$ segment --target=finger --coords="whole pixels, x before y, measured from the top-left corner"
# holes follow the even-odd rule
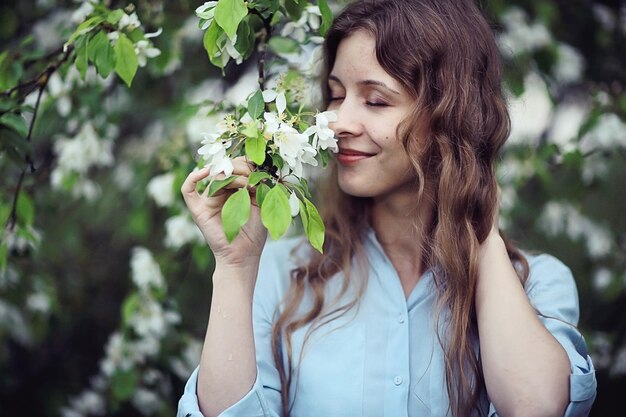
[[[248,176],[256,166],[251,162],[244,156],[243,156],[232,159],[233,167],[233,175],[239,175]]]
[[[196,171],[191,172],[187,177],[183,183],[181,187],[181,192],[184,198],[197,197],[198,195],[196,188],[197,183],[209,175],[209,168],[203,168]]]

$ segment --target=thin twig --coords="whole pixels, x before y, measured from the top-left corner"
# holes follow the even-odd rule
[[[71,53],[70,49],[65,51],[63,58],[57,62],[48,66],[45,71],[38,76],[35,80],[39,90],[29,127],[28,133],[26,139],[27,142],[31,142],[32,136],[40,105],[42,96],[51,76],[69,57]],[[34,173],[36,169],[30,154],[26,154],[25,158],[26,160],[27,166],[23,168],[20,174],[16,188],[14,193],[11,211],[6,222],[6,227],[10,232],[14,230],[17,220],[17,204],[27,169],[30,168],[30,172]],[[34,90],[33,88],[28,94]]]

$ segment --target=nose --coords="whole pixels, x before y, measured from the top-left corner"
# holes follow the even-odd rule
[[[347,97],[333,105],[329,106],[329,110],[334,110],[337,115],[337,120],[329,123],[329,127],[334,131],[336,137],[340,139],[353,136],[358,136],[361,132],[363,127],[359,119],[359,114],[352,101]]]

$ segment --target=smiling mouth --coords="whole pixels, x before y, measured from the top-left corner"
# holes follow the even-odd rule
[[[346,149],[340,149],[336,157],[339,163],[343,165],[351,165],[356,163],[360,161],[374,156],[374,154],[366,153],[354,150]]]

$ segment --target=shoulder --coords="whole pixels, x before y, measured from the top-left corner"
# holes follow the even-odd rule
[[[579,302],[576,282],[570,268],[559,259],[549,254],[543,253],[541,254],[526,254],[529,266],[529,276],[525,286],[525,290],[532,304],[540,313],[559,317],[573,324],[577,323],[579,314]]]

